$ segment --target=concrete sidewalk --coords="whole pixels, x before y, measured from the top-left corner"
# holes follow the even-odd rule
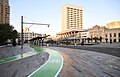
[[[25,44],[23,48],[23,50],[21,50],[21,46],[15,46],[17,47],[9,46],[1,47],[0,50],[0,59],[14,56],[19,54],[29,52],[34,50],[27,44]]]
[[[83,46],[88,47],[101,47],[114,48],[120,48],[120,43],[110,43],[112,44],[108,43],[100,43],[100,44],[88,45],[84,45]],[[83,45],[76,45],[77,46],[81,46]],[[72,46],[76,46],[74,45],[69,45]]]
[[[3,77],[28,77],[28,75],[29,75],[42,65],[48,60],[49,56],[50,55],[46,52],[41,52],[37,54],[32,56],[17,60],[9,62],[3,63],[0,64],[0,76]],[[1,58],[13,56],[21,53],[26,53],[26,52],[33,51],[33,49],[27,45],[25,45],[22,52],[20,51],[20,49],[21,51],[20,46],[12,47],[5,47],[0,49],[0,56],[2,56]]]
[[[88,45],[91,47],[105,47],[116,48],[120,48],[120,43],[110,43],[112,44],[108,43],[100,43],[102,44],[92,45]]]

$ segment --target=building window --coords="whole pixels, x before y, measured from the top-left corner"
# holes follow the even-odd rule
[[[116,42],[116,39],[114,39],[114,42]]]
[[[116,37],[116,33],[114,33],[114,37]]]
[[[107,34],[105,34],[105,37],[107,37]]]
[[[120,38],[120,33],[118,35]]]
[[[110,43],[112,43],[112,39],[110,39]]]
[[[105,42],[108,42],[108,38],[104,39],[107,41]]]
[[[112,37],[112,34],[110,32],[110,37]]]

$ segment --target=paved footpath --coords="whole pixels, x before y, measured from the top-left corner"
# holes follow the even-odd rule
[[[20,59],[13,61],[8,62],[0,63],[0,77],[28,77],[28,75],[29,75],[40,67],[48,60],[49,56],[50,55],[46,52],[42,52],[32,56],[27,57],[25,56],[31,55],[31,51],[32,47],[31,49],[30,47],[26,45],[23,50],[25,50],[22,52],[26,53],[30,53],[29,54],[25,54],[22,56],[26,58]],[[2,53],[2,52],[4,53],[4,57],[9,57],[14,56],[20,53],[22,53],[17,50],[12,51],[10,51],[17,48],[18,49],[20,48],[18,47],[14,48],[16,47],[7,47],[0,50],[5,50],[0,52]],[[6,50],[8,49],[12,49],[10,50]],[[13,53],[14,55],[10,54]],[[10,55],[8,55],[9,53]],[[7,53],[8,51],[8,54]]]
[[[0,59],[0,76],[5,77],[57,77],[62,68],[63,64],[63,59],[60,53],[54,50],[44,48],[43,50],[42,48],[42,50],[46,52],[42,52],[41,53],[41,48],[37,47],[38,46],[33,46],[34,50],[33,49],[30,51],[29,51],[22,53],[22,56],[21,54],[13,56]],[[25,46],[27,47],[23,47],[27,50],[32,49],[28,46]],[[9,47],[7,48],[4,49],[11,49],[9,48],[13,49],[14,48]],[[49,60],[48,58],[49,55]],[[47,59],[47,63],[46,61]],[[47,75],[46,73],[47,71]],[[9,52],[10,54],[10,51]],[[46,64],[43,64],[44,63]]]
[[[8,46],[0,48],[0,59],[1,59],[14,56],[19,55],[19,54],[29,52],[34,50],[30,47],[29,46],[28,44],[25,44],[23,48],[23,50],[21,50],[21,46],[15,46],[17,47],[9,46]]]
[[[22,52],[18,52],[21,51],[21,49],[20,50],[17,50],[18,49],[18,47],[15,47],[14,48],[13,47],[11,48],[11,47],[9,47],[10,50],[6,50],[6,49],[8,49],[8,48],[4,48],[4,50],[6,50],[6,51],[2,51],[1,53],[6,53],[7,57],[3,58],[0,59],[0,65],[1,63],[5,63],[5,62],[11,62],[11,61],[15,61],[15,60],[23,59],[24,58],[38,54],[39,52],[36,52],[37,50],[35,51],[35,46],[33,50],[31,47],[29,47],[28,45],[24,47],[24,49],[22,49]],[[16,49],[16,50],[14,50],[14,53],[17,53],[18,55],[10,56],[10,55],[8,56],[8,54],[10,54],[11,52],[13,52],[13,49]],[[0,56],[3,56],[3,55],[0,55]],[[8,52],[7,54],[6,52]],[[18,53],[20,53],[19,55]],[[25,52],[23,53],[23,52]],[[39,48],[40,49],[40,48]],[[2,50],[2,49],[1,49]],[[11,49],[12,49],[12,50]]]
[[[62,70],[58,76],[59,77],[120,77],[120,58],[118,57],[113,56],[111,55],[100,53],[89,51],[77,49],[64,48],[60,47],[48,47],[55,50],[61,52],[62,55],[64,59],[64,64],[62,65],[64,65]]]

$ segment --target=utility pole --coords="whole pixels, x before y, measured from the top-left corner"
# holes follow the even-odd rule
[[[23,16],[21,16],[21,49],[23,49],[23,40],[24,42],[23,37]]]

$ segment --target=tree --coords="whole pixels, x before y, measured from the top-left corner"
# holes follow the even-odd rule
[[[12,44],[14,46],[16,46],[16,39],[18,36],[18,32],[15,30],[14,30],[11,32],[12,36],[11,34]]]
[[[55,41],[51,39],[51,40],[46,41],[46,43],[53,44],[55,44],[57,42]]]
[[[87,39],[89,44],[91,39],[91,38],[88,37]]]
[[[12,25],[6,24],[0,24],[0,45],[6,44],[7,42],[7,40],[11,40],[11,41],[16,40],[17,36],[18,38],[18,33],[17,32]],[[14,42],[15,42],[16,41],[14,41]]]
[[[99,37],[94,37],[93,40],[95,40],[95,44],[97,42],[98,38]]]
[[[101,43],[102,41],[102,39],[101,35],[99,39],[100,41]]]

